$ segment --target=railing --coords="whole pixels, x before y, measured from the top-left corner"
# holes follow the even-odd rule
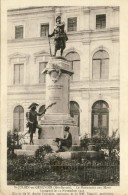
[[[58,181],[56,180],[63,181],[76,182],[84,185],[85,183],[89,184],[102,183],[111,181],[112,182],[114,181],[119,182],[119,163],[117,162],[97,162],[93,161],[93,162],[73,163],[66,163],[60,162],[49,163],[42,162],[44,163],[37,163],[23,164],[23,166],[14,166],[8,165],[8,180],[11,180],[11,178],[16,181],[24,181],[28,179],[33,180],[54,181]]]

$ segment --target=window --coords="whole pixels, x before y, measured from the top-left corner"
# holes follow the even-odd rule
[[[13,125],[14,129],[17,129],[19,131],[24,131],[24,111],[23,107],[19,105],[20,106],[16,106],[13,113]]]
[[[70,52],[70,53],[66,55],[66,59],[70,62],[70,64],[72,67],[74,74],[70,77],[72,78],[70,79],[75,81],[80,79],[80,58],[78,53],[74,52]]]
[[[24,64],[14,64],[14,84],[23,84],[24,76]]]
[[[106,136],[108,135],[109,121],[109,107],[107,103],[105,101],[101,100],[96,102],[95,102],[92,107],[92,136],[94,136],[95,138],[95,136],[99,137]]]
[[[72,17],[74,18],[68,18],[68,29],[67,30],[68,32],[73,31],[77,31],[77,17]]]
[[[93,80],[108,79],[109,75],[109,56],[107,52],[103,50],[99,50],[101,51],[96,52],[93,57],[92,68],[92,76]]]
[[[77,123],[78,129],[78,133],[81,133],[79,132],[80,130],[80,113],[79,109],[80,111],[79,104],[78,103],[74,101],[70,101],[70,113],[71,117],[75,118]]]
[[[49,32],[49,24],[41,24],[40,35],[41,37],[48,36]]]
[[[39,65],[39,83],[45,83],[45,74],[42,74],[42,72],[46,66],[47,62],[40,62]]]
[[[21,25],[19,26],[15,26],[15,39],[23,39],[23,26]]]
[[[100,15],[96,15],[96,29],[101,29],[106,28],[106,15],[104,14]]]

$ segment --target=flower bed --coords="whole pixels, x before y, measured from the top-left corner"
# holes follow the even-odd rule
[[[18,156],[14,158],[10,159],[8,159],[7,170],[8,174],[8,181],[20,181],[61,181],[66,182],[64,181],[69,181],[69,183],[76,183],[74,182],[84,185],[88,184],[91,185],[95,185],[101,183],[101,184],[105,182],[119,182],[119,161],[89,161],[85,159],[77,160],[64,160],[60,158],[58,160],[55,154],[54,158],[45,160],[42,158],[22,156]]]

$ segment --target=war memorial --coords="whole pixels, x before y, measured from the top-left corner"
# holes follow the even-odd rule
[[[63,55],[64,50],[66,47],[66,42],[68,39],[65,29],[65,23],[61,21],[61,16],[56,16],[56,23],[52,34],[48,34],[49,44],[49,49],[50,57],[46,66],[42,71],[42,77],[45,76],[46,85],[45,90],[45,109],[42,113],[42,117],[37,122],[37,113],[34,109],[33,113],[36,113],[36,120],[34,121],[29,118],[32,106],[35,104],[36,100],[28,107],[29,111],[26,113],[28,130],[20,139],[25,139],[26,136],[30,137],[30,143],[23,143],[20,149],[15,149],[12,145],[10,151],[13,156],[12,160],[8,159],[8,181],[12,182],[10,178],[14,176],[14,183],[18,180],[24,181],[26,178],[30,180],[34,178],[39,185],[39,180],[48,182],[50,181],[62,180],[63,185],[69,177],[69,183],[87,185],[96,185],[105,182],[115,182],[117,186],[119,183],[119,155],[116,156],[115,150],[119,151],[119,138],[115,138],[117,131],[113,133],[111,137],[107,137],[106,133],[103,139],[95,137],[89,138],[85,136],[82,142],[79,138],[78,124],[76,118],[71,116],[70,111],[70,79],[74,72],[70,63]],[[59,144],[61,141],[65,141],[65,132],[67,128],[72,140],[70,147],[62,147],[63,150],[58,150]],[[54,51],[52,54],[51,50],[50,39],[53,35],[54,39]],[[13,158],[16,162],[17,169],[16,170],[13,164]],[[109,156],[105,154],[105,150],[109,152]],[[13,176],[12,169],[16,173]]]

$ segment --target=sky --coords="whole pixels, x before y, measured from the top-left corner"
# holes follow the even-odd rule
[[[82,5],[87,6],[93,6],[95,5],[100,6],[104,6],[105,4],[110,5],[118,5],[120,1],[121,0],[101,0],[103,1],[99,0],[78,0],[80,1],[76,0],[69,0],[71,1],[67,0],[0,0],[4,3],[2,4],[6,4],[7,9],[24,8],[24,7],[37,6],[55,6],[59,5],[66,6],[71,6],[75,5],[78,6]]]
[[[79,2],[76,0],[69,0],[71,1],[65,0],[2,0],[4,4],[6,1],[6,5],[7,9],[23,8],[25,7],[36,6],[52,6],[63,5],[61,6],[67,5],[65,6],[70,5],[68,6],[76,5],[80,5],[80,1],[81,2],[85,1],[86,3],[86,0],[79,0]]]
[[[30,0],[32,1],[28,0],[24,1],[25,0],[8,0],[6,1],[7,9],[9,9],[22,8],[26,7],[35,6],[43,6],[45,4],[47,3],[44,3],[44,0],[40,1],[41,0]]]

